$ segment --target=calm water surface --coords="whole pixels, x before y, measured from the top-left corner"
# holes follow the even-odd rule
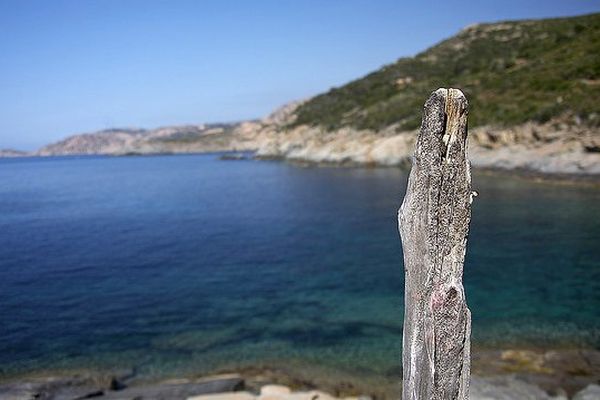
[[[407,173],[394,169],[301,168],[282,163],[247,161],[219,161],[217,155],[101,158],[0,159],[0,377],[48,369],[136,367],[141,375],[164,376],[207,371],[235,365],[310,365],[363,374],[391,374],[399,368],[402,327],[403,273],[395,215],[404,193]],[[474,345],[479,347],[564,346],[600,347],[600,190],[588,187],[535,183],[515,178],[475,176],[474,185],[481,195],[476,199],[465,272],[466,290],[473,317]]]

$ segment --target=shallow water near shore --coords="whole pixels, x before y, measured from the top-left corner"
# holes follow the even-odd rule
[[[293,369],[311,366],[365,377],[398,376],[402,338],[403,276],[401,248],[396,226],[396,213],[406,189],[407,172],[391,168],[301,168],[280,162],[218,161],[218,155],[50,158],[0,159],[0,378],[48,370],[135,368],[139,375],[154,378],[192,374],[246,366],[286,366]],[[467,299],[473,314],[473,344],[479,348],[600,348],[600,190],[595,187],[534,182],[505,176],[474,175],[474,187],[480,194],[475,201],[465,272]]]

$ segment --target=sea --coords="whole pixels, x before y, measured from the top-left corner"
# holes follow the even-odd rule
[[[224,161],[217,154],[110,157],[98,156],[0,159],[0,378],[53,371],[131,369],[151,380],[257,366],[309,368],[368,376],[397,376],[400,367],[403,317],[403,255],[397,228],[397,213],[407,184],[407,171],[396,168],[346,168],[293,165],[285,162],[246,160]],[[479,194],[474,203],[464,276],[467,300],[473,314],[473,349],[557,348],[600,348],[600,188],[596,186],[546,182],[475,171],[472,184]]]

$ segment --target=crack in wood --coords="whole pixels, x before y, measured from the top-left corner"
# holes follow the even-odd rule
[[[405,276],[405,313],[403,342],[403,398],[417,400],[467,399],[470,374],[470,335],[471,325],[470,312],[466,304],[462,278],[473,195],[469,163],[466,153],[468,103],[460,90],[451,88],[435,90],[425,104],[421,129],[417,141],[407,191],[399,213],[399,229],[403,245]]]

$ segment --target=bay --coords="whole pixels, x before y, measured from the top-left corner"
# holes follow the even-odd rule
[[[319,168],[253,160],[221,161],[217,154],[131,157],[67,157],[0,159],[0,377],[46,370],[89,368],[133,368],[147,377],[162,377],[257,365],[317,366],[333,371],[376,376],[397,374],[400,362],[403,310],[403,264],[395,217],[406,187],[407,172],[393,168]],[[505,176],[474,174],[474,187],[480,193],[475,202],[465,270],[466,293],[473,317],[473,343],[476,348],[554,347],[600,348],[600,191],[597,187],[546,183]]]

